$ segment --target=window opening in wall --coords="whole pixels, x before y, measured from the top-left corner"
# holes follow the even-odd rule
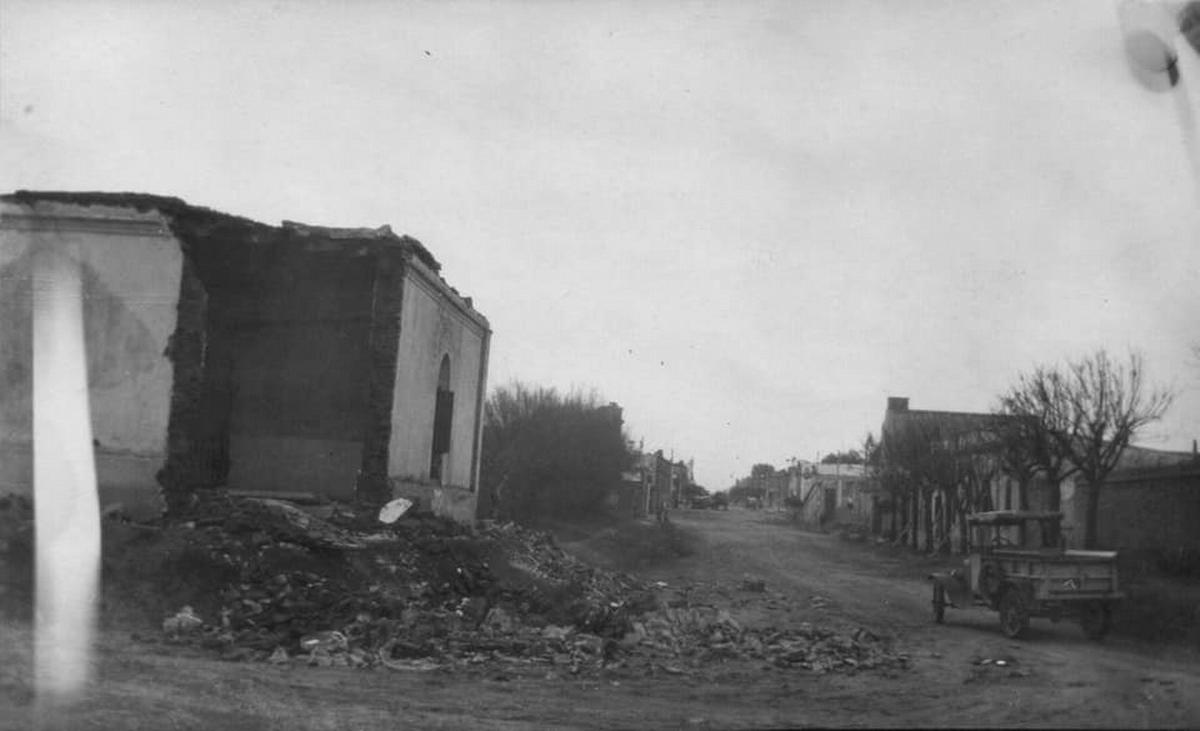
[[[433,425],[433,435],[429,473],[431,479],[439,482],[443,479],[446,457],[450,450],[454,394],[450,389],[450,358],[444,354],[440,366],[435,399],[435,409]]]

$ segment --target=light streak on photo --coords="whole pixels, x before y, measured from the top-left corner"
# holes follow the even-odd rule
[[[88,683],[90,672],[90,652],[96,612],[100,543],[99,506],[89,410],[86,349],[84,338],[81,273],[78,261],[60,246],[42,246],[33,257],[33,412],[36,561],[35,685],[40,705],[51,706],[76,699]]]
[[[1196,120],[1186,70],[1196,71],[1195,59],[1184,56],[1197,54],[1195,36],[1200,10],[1200,3],[1190,2],[1186,4],[1141,0],[1122,0],[1117,7],[1118,19],[1124,39],[1125,54],[1130,70],[1139,83],[1151,91],[1170,93],[1174,101],[1182,142],[1194,184],[1200,197],[1200,142],[1197,138]],[[1191,85],[1197,83],[1193,75]]]

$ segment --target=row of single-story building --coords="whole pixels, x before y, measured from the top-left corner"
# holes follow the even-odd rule
[[[662,449],[647,453],[640,447],[634,447],[631,443],[630,448],[633,459],[631,467],[623,472],[621,483],[610,490],[607,502],[608,508],[618,514],[634,517],[656,516],[667,510],[685,507],[688,502],[686,487],[693,484],[693,464],[689,461],[676,461],[665,456]]]
[[[866,533],[912,541],[919,545],[954,546],[957,536],[942,513],[954,507],[942,504],[947,494],[963,497],[963,487],[973,480],[970,510],[1054,510],[1050,484],[1038,474],[1027,482],[1026,503],[1022,506],[1018,481],[989,454],[999,422],[1009,417],[986,413],[910,409],[907,398],[889,398],[881,431],[881,445],[865,465],[798,463],[776,473],[780,479],[763,481],[765,506],[789,510],[800,524],[819,529],[855,529]],[[1164,451],[1129,445],[1099,491],[1097,545],[1129,552],[1200,551],[1200,457],[1194,452]],[[982,468],[973,473],[946,473],[944,479],[955,482],[953,490],[931,493],[928,500],[914,509],[923,517],[915,524],[897,514],[897,510],[915,510],[887,490],[884,475],[889,452],[903,451],[896,443],[916,434],[933,435],[969,453]],[[1086,509],[1096,490],[1072,475],[1058,486],[1065,539],[1070,547],[1083,547]],[[902,537],[889,535],[898,524],[905,533]]]
[[[1131,445],[1124,450],[1115,468],[1098,491],[1100,495],[1097,546],[1128,551],[1200,550],[1200,460],[1196,453],[1158,450]],[[915,433],[933,434],[982,459],[976,461],[983,467],[970,474],[961,472],[946,477],[962,484],[975,479],[973,510],[1009,509],[1053,510],[1052,486],[1039,474],[1027,483],[1027,505],[1020,505],[1019,483],[989,454],[999,420],[1014,418],[985,413],[909,409],[908,398],[889,398],[881,431],[881,462],[874,466],[880,471],[886,468],[888,442]],[[1081,481],[1076,474],[1059,483],[1059,510],[1063,515],[1064,537],[1070,547],[1083,547],[1085,514],[1096,488]],[[858,514],[857,522],[877,532],[887,531],[895,507],[878,479],[873,490],[873,502],[880,514]],[[932,503],[919,508],[936,513],[947,506],[940,505],[941,496],[934,495]],[[918,539],[924,545],[925,522],[921,522]],[[933,530],[938,530],[938,520],[932,520]]]

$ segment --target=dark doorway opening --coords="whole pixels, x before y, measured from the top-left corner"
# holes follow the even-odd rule
[[[352,496],[361,464],[369,369],[368,351],[373,265],[371,258],[347,256],[339,251],[309,250],[292,242],[235,246],[224,242],[205,248],[200,271],[208,299],[200,448],[207,451],[211,482],[239,489],[311,492],[346,497]]]
[[[435,400],[435,408],[433,424],[433,434],[429,472],[431,480],[440,482],[444,477],[446,457],[450,451],[451,441],[454,394],[450,389],[450,358],[444,354],[440,365]]]

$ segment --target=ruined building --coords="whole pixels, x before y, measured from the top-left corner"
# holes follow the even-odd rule
[[[0,493],[31,491],[31,268],[38,250],[57,249],[80,264],[94,449],[102,502],[117,501],[144,509],[162,500],[169,509],[184,507],[195,491],[208,488],[303,492],[378,504],[398,495],[417,495],[440,512],[464,521],[474,519],[490,330],[487,319],[442,279],[438,262],[420,242],[389,229],[326,228],[289,222],[273,226],[191,205],[175,198],[136,194],[22,192],[0,198]]]

